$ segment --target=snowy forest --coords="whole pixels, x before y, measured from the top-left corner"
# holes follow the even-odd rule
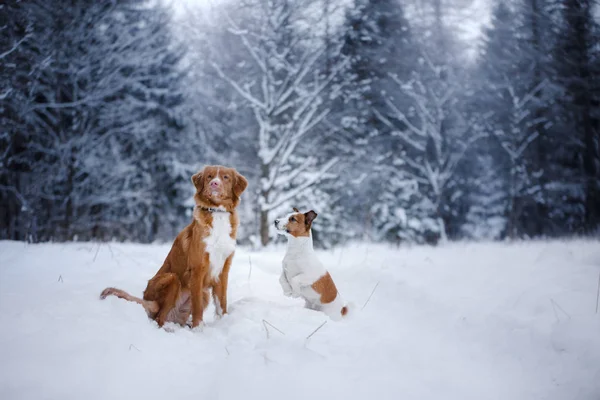
[[[234,167],[251,182],[240,203],[239,243],[263,246],[277,239],[271,221],[294,206],[319,213],[312,231],[319,246],[327,247],[357,239],[379,242],[433,244],[450,240],[493,240],[599,234],[600,223],[600,7],[595,0],[481,0],[486,15],[472,13],[474,0],[225,0],[181,10],[157,0],[7,0],[0,7],[0,239],[33,241],[108,240],[143,242],[169,241],[190,221],[193,207],[191,175],[209,163]],[[475,19],[482,20],[477,36],[463,34]]]

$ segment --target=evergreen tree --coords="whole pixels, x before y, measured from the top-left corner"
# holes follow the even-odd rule
[[[169,202],[175,195],[171,186],[174,181],[165,175],[174,168],[172,158],[180,149],[174,149],[173,133],[181,130],[175,115],[177,105],[180,101],[177,65],[181,52],[172,46],[166,9],[140,0],[92,1],[79,0],[50,6],[44,2],[26,2],[7,9],[15,19],[24,18],[27,38],[18,48],[28,60],[27,67],[14,74],[2,74],[2,86],[11,87],[9,106],[18,112],[6,114],[12,160],[7,163],[16,166],[14,154],[22,159],[14,181],[4,185],[3,193],[14,193],[27,204],[26,213],[9,214],[5,226],[24,225],[33,240],[116,237],[152,240],[159,224],[151,220],[174,208]],[[8,229],[12,239],[16,233]]]
[[[362,176],[350,175],[346,179],[353,184],[347,185],[351,194],[346,205],[356,216],[363,231],[369,237],[395,241],[408,238],[402,233],[406,226],[407,218],[389,219],[390,215],[403,215],[405,207],[409,207],[407,200],[412,194],[397,195],[407,188],[414,188],[407,177],[403,176],[398,163],[394,161],[406,150],[392,135],[392,129],[382,121],[382,116],[389,114],[388,101],[396,101],[402,109],[408,106],[405,98],[393,83],[394,77],[407,78],[417,67],[418,49],[413,39],[409,24],[404,14],[403,3],[395,0],[356,0],[347,12],[342,27],[342,54],[349,62],[345,76],[343,101],[346,112],[342,125],[349,134],[357,155],[355,165],[360,165]],[[383,167],[377,164],[389,164],[391,168]],[[390,175],[397,177],[390,180]]]
[[[557,79],[561,92],[556,109],[559,119],[554,135],[557,157],[555,161],[557,172],[561,179],[560,189],[562,204],[556,199],[556,218],[564,225],[568,226],[571,231],[591,233],[597,231],[600,224],[600,129],[600,51],[598,44],[600,40],[600,28],[593,14],[593,2],[586,0],[564,0],[561,8],[559,36],[555,51]]]
[[[521,232],[529,236],[537,236],[551,233],[546,222],[549,216],[549,191],[553,186],[547,155],[550,153],[551,138],[548,128],[555,122],[551,107],[556,96],[553,78],[551,52],[555,38],[551,13],[553,5],[551,0],[522,0],[517,6],[517,34],[519,49],[519,77],[522,81],[523,87],[519,95],[524,114],[521,129],[525,137],[535,137],[534,141],[525,150],[526,169],[530,182],[530,188],[522,200],[516,213],[520,215]]]
[[[376,116],[375,112],[385,113],[386,106],[385,93],[390,91],[390,73],[399,74],[403,77],[409,75],[415,66],[416,53],[408,22],[405,17],[402,5],[399,0],[355,0],[353,7],[348,9],[343,29],[343,44],[341,52],[349,61],[345,76],[349,81],[346,91],[346,99],[352,106],[360,136],[375,136],[384,132],[385,127]]]
[[[43,23],[49,23],[39,4],[32,2],[25,3],[14,0],[4,3],[0,9],[0,19],[2,26],[0,33],[0,206],[0,238],[5,239],[27,240],[32,218],[32,204],[25,180],[35,161],[27,156],[27,143],[32,140],[32,127],[22,111],[29,108],[33,100],[29,94],[35,83],[30,77],[38,75],[43,59],[40,49],[46,40],[45,32],[34,29]]]
[[[181,118],[183,98],[182,81],[183,73],[179,65],[185,50],[173,40],[169,25],[171,18],[169,10],[160,4],[150,7],[126,8],[106,19],[102,45],[117,57],[109,58],[110,70],[118,69],[122,73],[115,77],[114,86],[121,88],[114,99],[106,99],[102,107],[102,119],[110,129],[106,132],[118,138],[124,156],[132,161],[135,172],[144,186],[142,190],[148,198],[142,205],[122,204],[119,210],[125,210],[135,219],[141,222],[136,225],[140,230],[137,234],[143,240],[154,241],[158,236],[169,237],[176,233],[186,221],[183,200],[189,193],[189,177],[194,171],[185,164],[194,155],[186,151],[189,141]],[[123,31],[120,27],[124,24],[129,28]],[[127,59],[123,59],[124,54],[131,54]],[[126,44],[127,51],[121,51]]]
[[[499,2],[493,10],[491,26],[485,30],[479,68],[481,82],[476,96],[480,113],[485,116],[484,123],[490,136],[482,148],[492,156],[496,171],[505,172],[496,178],[503,180],[503,185],[496,181],[492,186],[504,189],[504,197],[499,194],[491,197],[498,199],[505,198],[506,234],[511,237],[541,235],[547,227],[544,223],[548,210],[548,191],[550,175],[546,158],[549,139],[547,128],[552,123],[550,108],[553,94],[546,46],[552,41],[548,16],[545,10],[546,5],[539,0],[527,0],[517,4],[515,12],[504,2]]]

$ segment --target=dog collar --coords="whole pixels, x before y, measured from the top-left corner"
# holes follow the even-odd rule
[[[222,208],[210,207],[195,206],[197,208],[210,213],[228,213],[230,212]]]

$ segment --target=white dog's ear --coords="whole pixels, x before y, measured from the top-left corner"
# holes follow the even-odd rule
[[[300,211],[295,207],[292,208],[294,212],[299,213]]]
[[[314,220],[317,216],[317,213],[312,210],[311,210],[304,214],[305,218],[305,222],[306,226],[310,227],[310,226]]]

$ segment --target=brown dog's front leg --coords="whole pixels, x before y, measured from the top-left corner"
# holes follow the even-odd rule
[[[232,253],[225,261],[223,268],[219,276],[219,280],[214,284],[213,289],[213,298],[215,302],[216,311],[217,315],[221,316],[227,313],[227,294],[228,280],[229,272],[233,257]]]
[[[190,293],[192,305],[191,309],[192,315],[192,328],[197,327],[202,322],[204,309],[206,308],[208,302],[205,295],[204,280],[204,270],[198,266],[192,270],[190,281]]]

